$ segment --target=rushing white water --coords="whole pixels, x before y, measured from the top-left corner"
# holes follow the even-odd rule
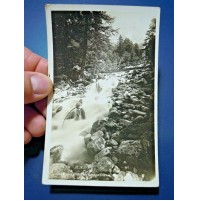
[[[78,120],[70,119],[69,121],[68,119],[64,121],[64,119],[67,115],[80,99],[79,95],[71,97],[67,99],[61,103],[58,104],[62,106],[62,110],[54,116],[53,121],[53,126],[59,129],[52,130],[51,147],[58,145],[62,145],[64,148],[62,155],[62,160],[69,161],[67,162],[72,163],[77,160],[82,162],[86,156],[86,153],[83,133],[90,130],[92,126],[95,121],[102,118],[107,115],[109,110],[111,106],[111,102],[112,88],[115,88],[118,84],[119,80],[121,80],[121,73],[117,73],[108,75],[105,79],[101,79],[97,81],[102,89],[99,93],[96,86],[96,82],[93,83],[86,87],[86,91],[82,100],[83,102],[82,107],[85,111],[86,119]],[[63,90],[63,95],[67,94]]]

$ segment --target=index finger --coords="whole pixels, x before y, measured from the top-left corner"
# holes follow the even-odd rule
[[[36,54],[31,51],[27,48],[24,48],[24,71],[33,71],[41,73],[47,75],[48,71],[48,64],[47,60]]]

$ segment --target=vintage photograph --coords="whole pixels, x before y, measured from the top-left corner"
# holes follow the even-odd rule
[[[70,185],[136,187],[159,187],[157,132],[157,114],[158,50],[160,9],[155,7],[111,6],[83,5],[46,5],[47,32],[48,36],[49,74],[54,84],[54,90],[48,101],[47,118],[43,175],[43,184]]]

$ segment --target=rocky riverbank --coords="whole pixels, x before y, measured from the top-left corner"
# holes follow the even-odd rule
[[[76,97],[83,98],[86,90],[86,87],[94,81],[90,77],[86,76],[88,77],[84,79],[79,79],[75,82],[70,79],[65,75],[61,75],[63,76],[57,76],[55,77],[53,101],[52,116],[54,117],[57,113],[61,111],[62,109],[61,103],[62,103],[66,100],[72,97]]]
[[[121,74],[119,83],[117,87],[112,90],[112,105],[107,116],[93,123],[92,127],[88,132],[84,133],[84,140],[90,163],[74,162],[76,163],[71,164],[66,161],[60,161],[63,146],[56,146],[51,149],[51,158],[50,173],[49,177],[53,179],[102,180],[116,181],[133,180],[139,181],[140,180],[150,180],[155,176],[154,157],[154,86],[154,78],[153,71],[149,68],[140,68]]]

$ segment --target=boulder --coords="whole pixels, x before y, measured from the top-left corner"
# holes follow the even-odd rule
[[[134,104],[136,104],[140,102],[139,99],[133,96],[131,96],[130,99]]]
[[[103,125],[105,121],[106,120],[97,120],[97,121],[93,123],[91,131],[91,135],[92,134],[101,129],[102,126],[103,128]]]
[[[138,181],[142,181],[142,178],[140,177],[136,174],[130,171],[128,171],[125,176],[124,179],[126,182],[133,182]]]
[[[111,128],[112,129],[117,127],[117,124],[115,122],[111,121],[110,121],[106,123],[105,126],[106,128],[110,129]]]
[[[122,100],[118,100],[114,102],[118,105],[120,105],[124,102]]]
[[[85,80],[82,82],[84,86],[86,86],[90,84],[90,82],[86,80]]]
[[[89,155],[93,156],[100,152],[101,150],[105,148],[105,142],[106,142],[104,138],[100,137],[99,137],[94,140],[90,141],[87,145],[87,150],[89,154]]]
[[[142,122],[145,118],[143,116],[140,115],[138,116],[134,119],[135,124],[136,123]]]
[[[117,107],[114,107],[110,108],[109,112],[113,111],[117,111]]]
[[[145,95],[144,90],[143,92],[140,88],[140,90],[138,90],[138,95],[142,95],[141,96]]]
[[[140,135],[134,134],[130,134],[126,136],[125,139],[132,140],[140,140]]]
[[[120,115],[118,111],[116,110],[112,110],[111,112],[110,110],[109,117],[116,120],[120,118]]]
[[[107,140],[106,143],[107,146],[112,146],[110,147],[114,146],[118,146],[118,142],[113,139],[109,139],[111,140]]]
[[[127,126],[131,125],[132,123],[133,122],[125,119],[121,119],[120,121],[120,125]],[[131,117],[127,118],[130,119],[130,118]]]
[[[141,106],[139,105],[135,105],[135,109],[138,110],[142,109],[141,108]]]
[[[117,165],[118,159],[116,156],[111,156],[111,159],[115,165],[116,163]]]
[[[120,133],[121,132],[117,131],[116,132],[112,134],[111,139],[113,139],[118,142],[119,142],[121,138]]]
[[[110,138],[110,136],[108,132],[107,131],[104,135],[104,139],[107,140],[111,139]]]
[[[112,174],[119,174],[120,172],[120,168],[119,167],[115,165],[112,172],[114,173]]]
[[[149,108],[144,106],[141,106],[142,111],[145,112],[149,111]]]
[[[118,100],[122,100],[124,97],[124,96],[120,94],[118,97]]]
[[[147,83],[146,79],[142,78],[140,81],[141,84],[146,85]]]
[[[124,96],[125,98],[130,97],[130,92],[129,91],[125,91],[124,94]]]
[[[106,128],[104,127],[102,127],[101,130],[104,134],[107,132]]]
[[[125,128],[121,131],[121,136],[124,137],[124,140],[126,136],[130,134],[139,136],[139,137],[143,135],[146,132],[150,133],[149,132],[155,133],[154,132],[154,126],[153,122],[139,123],[138,124],[135,122],[133,122],[134,126],[129,126]]]
[[[77,173],[75,172],[80,173],[84,171],[87,171],[89,168],[87,164],[84,164],[80,165],[75,165],[73,169],[74,172]]]
[[[104,133],[100,130],[96,132],[91,136],[91,140],[94,140],[100,137],[102,138],[104,135]]]
[[[118,146],[114,146],[111,148],[116,149],[118,148]],[[119,144],[119,139],[118,142]]]
[[[109,174],[107,173],[111,174],[112,172],[113,166],[114,168],[114,163],[112,161],[109,157],[103,157],[98,163],[97,167],[97,171],[100,173],[104,173]]]
[[[75,179],[76,180],[88,180],[88,174],[84,172],[80,173],[74,173]]]
[[[123,160],[125,160],[125,156],[130,156],[130,158],[140,157],[139,156],[141,152],[142,148],[140,141],[141,140],[128,140],[126,141],[122,141],[116,152],[121,156],[124,156]]]
[[[134,104],[130,104],[126,103],[123,105],[124,108],[129,109],[135,109],[135,105]]]
[[[114,180],[115,181],[124,181],[125,173],[124,171],[120,171],[119,174],[113,174]]]
[[[147,116],[146,115],[146,113],[138,110],[133,110],[133,113],[137,115]]]
[[[119,94],[118,91],[114,91],[113,94],[114,97],[118,97]]]
[[[132,115],[133,113],[133,109],[128,109],[128,113]]]
[[[99,181],[97,180],[102,181],[113,181],[114,179],[114,177],[110,174],[98,173],[100,174],[88,174],[88,179],[86,180],[92,180]]]
[[[118,124],[117,125],[116,131],[117,129],[117,131],[121,131],[123,128],[124,127]]]
[[[105,79],[105,75],[100,73],[98,75],[99,80],[100,79]]]
[[[131,117],[128,115],[124,115],[123,118],[125,119],[129,119]]]
[[[60,161],[62,152],[63,150],[63,146],[62,145],[58,145],[50,149],[50,159],[52,163],[56,163],[56,162]]]
[[[58,105],[54,106],[53,105],[52,113],[52,117],[53,117],[59,112],[62,110],[62,106]]]
[[[132,95],[136,95],[140,92],[138,90],[134,89],[132,89],[131,93],[131,97]]]
[[[130,166],[126,165],[128,166],[125,166],[123,167],[125,171],[129,170],[130,168]]]
[[[55,163],[50,166],[49,174],[49,178],[52,179],[60,179],[71,180],[75,179],[75,177],[72,170],[69,168],[71,167],[63,163]]]
[[[89,142],[91,138],[91,134],[87,134],[88,135],[85,135],[84,140],[86,147]]]
[[[102,149],[99,153],[95,155],[94,159],[95,161],[99,161],[105,156],[109,155],[111,152],[110,153],[111,148],[109,147]]]

